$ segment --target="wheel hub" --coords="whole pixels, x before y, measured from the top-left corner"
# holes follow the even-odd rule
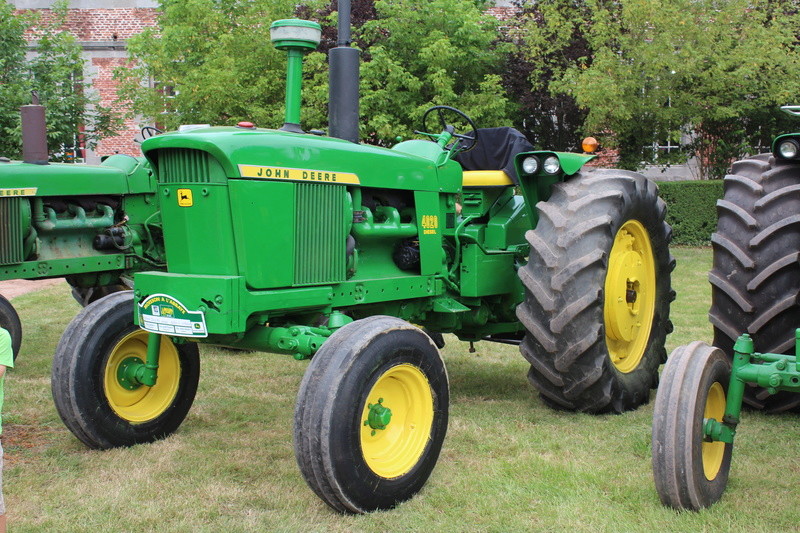
[[[376,430],[382,430],[386,429],[391,420],[392,414],[391,410],[382,405],[384,399],[380,397],[377,404],[368,404],[369,414],[367,420],[364,421],[364,426],[369,426],[372,430],[371,435],[374,436],[376,434]]]
[[[647,231],[641,223],[635,220],[628,220],[617,233],[609,257],[609,263],[605,286],[604,317],[607,343],[611,360],[617,369],[626,373],[635,370],[643,357],[649,338],[651,326],[654,317],[656,281],[655,276],[655,262],[649,237]]]
[[[120,386],[129,391],[135,390],[142,386],[142,385],[136,376],[140,368],[144,366],[144,362],[141,358],[134,356],[124,359],[119,365],[117,369],[117,379]]]
[[[381,375],[367,396],[372,401],[364,404],[361,419],[360,440],[363,456],[366,463],[375,474],[388,479],[399,477],[409,472],[414,466],[422,455],[428,442],[434,416],[432,391],[425,375],[418,367],[405,363],[391,368]],[[393,408],[385,407],[384,401]]]
[[[153,386],[143,385],[140,379],[141,371],[145,366],[148,344],[148,333],[142,330],[135,330],[122,338],[112,349],[105,363],[103,374],[103,387],[106,400],[113,411],[122,419],[132,424],[143,423],[154,419],[163,414],[169,407],[178,393],[181,371],[181,367],[177,350],[171,342],[163,340],[160,349],[159,382]]]

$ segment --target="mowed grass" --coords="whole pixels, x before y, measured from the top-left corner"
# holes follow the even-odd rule
[[[451,382],[450,428],[439,462],[425,488],[414,498],[391,511],[346,517],[333,512],[306,486],[295,463],[292,441],[292,420],[296,391],[307,364],[281,355],[232,352],[201,346],[201,384],[191,413],[176,434],[157,443],[107,451],[89,451],[66,430],[55,411],[50,394],[50,361],[62,329],[79,310],[64,285],[14,299],[26,331],[18,366],[7,378],[4,432],[6,455],[5,492],[11,531],[157,531],[161,532],[316,531],[709,531],[795,530],[800,522],[800,456],[797,452],[800,420],[796,414],[770,416],[747,412],[736,439],[730,483],[721,503],[699,513],[677,512],[662,507],[653,485],[650,461],[652,403],[625,415],[591,416],[547,409],[526,381],[527,365],[513,346],[479,343],[475,354],[450,335],[444,354]],[[676,331],[668,337],[668,350],[695,339],[711,341],[711,330],[706,317],[710,296],[707,274],[712,256],[707,248],[678,248],[673,251],[678,263],[672,282],[678,296],[671,309]]]

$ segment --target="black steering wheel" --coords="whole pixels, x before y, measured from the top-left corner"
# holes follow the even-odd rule
[[[474,148],[478,141],[478,130],[473,120],[463,112],[453,107],[441,105],[437,105],[426,110],[422,118],[422,124],[423,132],[418,132],[429,136],[435,139],[439,135],[424,132],[436,131],[428,127],[428,118],[435,113],[438,119],[440,131],[449,133],[458,140],[444,147],[448,150],[455,148],[459,152],[466,152]],[[466,134],[456,133],[455,126],[448,124],[447,115],[455,115],[461,122],[465,122],[472,129]]]
[[[146,139],[153,136],[163,133],[163,131],[155,127],[151,126],[145,126],[141,128],[141,135],[143,139]]]

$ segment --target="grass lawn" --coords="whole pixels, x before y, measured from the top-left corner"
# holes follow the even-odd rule
[[[89,451],[61,424],[50,396],[50,361],[62,330],[79,309],[62,285],[14,299],[26,330],[18,367],[7,377],[4,425],[6,458],[5,493],[11,531],[130,532],[345,531],[709,531],[796,530],[800,521],[797,439],[800,419],[796,414],[770,416],[746,412],[738,433],[728,491],[717,505],[700,513],[676,512],[662,507],[653,485],[650,463],[651,404],[624,415],[593,416],[553,411],[544,405],[526,381],[527,365],[514,347],[480,342],[474,355],[451,335],[444,352],[451,383],[451,415],[448,435],[437,467],[421,494],[391,511],[361,516],[342,516],[333,512],[309,490],[296,467],[292,445],[292,421],[296,390],[307,364],[281,355],[232,352],[201,346],[202,371],[199,392],[187,419],[174,435],[157,443],[107,451]],[[675,248],[678,265],[672,279],[678,296],[671,309],[675,332],[668,337],[668,350],[692,340],[712,340],[706,315],[711,295],[706,275],[712,259],[708,248]]]

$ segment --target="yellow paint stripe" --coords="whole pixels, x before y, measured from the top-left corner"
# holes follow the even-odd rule
[[[238,166],[241,177],[275,180],[297,181],[342,184],[361,184],[357,174],[325,170],[303,169],[281,167],[249,165],[240,164]]]
[[[463,187],[481,187],[504,186],[510,186],[514,184],[510,177],[502,170],[494,170],[490,171],[481,170],[477,171],[463,171]]]
[[[36,196],[38,188],[6,188],[0,189],[0,197],[29,196]]]

